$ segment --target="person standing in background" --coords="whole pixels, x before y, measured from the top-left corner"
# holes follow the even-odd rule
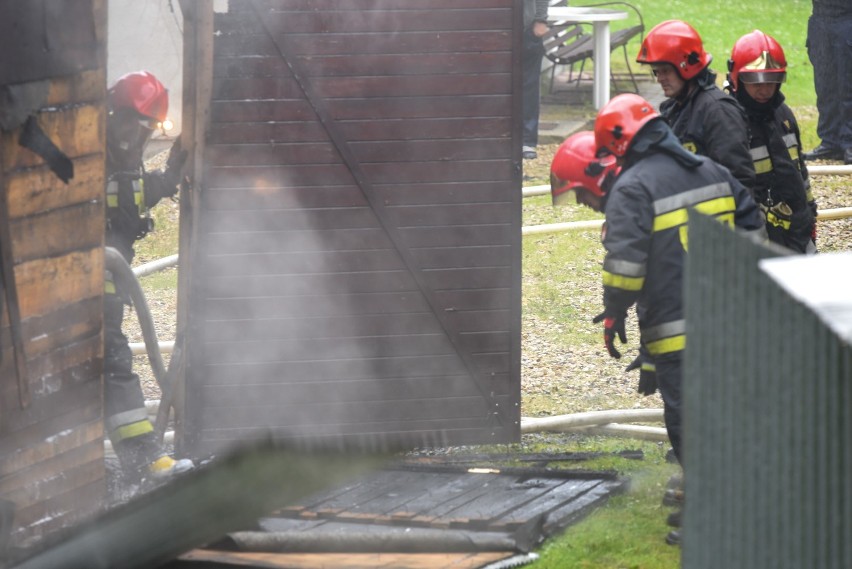
[[[755,200],[764,212],[769,240],[801,253],[815,253],[817,205],[811,191],[807,167],[800,153],[801,139],[797,120],[792,110],[784,101],[780,85],[786,81],[786,59],[782,46],[772,37],[759,30],[744,35],[735,43],[728,65],[728,87],[743,107],[749,120],[751,151],[757,176],[754,191]]]
[[[808,22],[806,45],[810,62],[813,66],[818,115],[817,133],[822,143],[803,156],[807,160],[842,160],[847,164],[852,164],[852,0],[812,0],[812,13]]]
[[[524,24],[522,55],[522,111],[523,115],[522,154],[523,159],[534,159],[537,155],[536,150],[538,139],[538,134],[540,107],[540,79],[544,50],[542,38],[549,30],[547,20],[549,0],[523,0],[523,26]]]
[[[660,112],[684,147],[694,153],[705,156],[726,167],[749,191],[753,190],[756,175],[749,148],[748,124],[744,111],[735,99],[718,88],[715,83],[716,73],[709,67],[713,57],[705,51],[701,37],[692,26],[682,20],[667,20],[653,27],[644,39],[636,61],[650,67],[667,99],[660,104]]]

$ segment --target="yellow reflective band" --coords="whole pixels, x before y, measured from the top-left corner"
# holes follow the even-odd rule
[[[762,174],[770,172],[773,170],[772,164],[771,160],[767,159],[757,160],[754,161],[754,166],[756,174]]]
[[[646,347],[651,355],[659,355],[685,350],[686,338],[684,334],[646,343]]]
[[[782,228],[786,230],[789,230],[791,226],[791,221],[782,219],[778,217],[770,210],[766,213],[767,222],[773,226]]]
[[[694,207],[698,212],[709,215],[717,215],[736,211],[736,205],[733,196],[725,196],[696,204]],[[687,208],[682,208],[655,217],[653,227],[654,232],[672,228],[685,224],[688,219]]]
[[[645,277],[628,277],[621,275],[617,275],[604,270],[603,273],[603,285],[615,288],[631,291],[640,291],[644,285]]]
[[[806,191],[806,201],[809,202],[813,202],[815,199],[812,191],[810,187],[808,187]]]
[[[143,435],[154,431],[153,426],[149,419],[137,422],[125,425],[115,429],[114,434],[110,438],[115,441],[119,441],[128,439]]]
[[[118,199],[117,195],[113,194],[108,194],[107,197],[107,206],[113,208],[119,207],[118,206]]]
[[[797,146],[796,146],[788,148],[788,149],[790,156],[793,161],[797,161],[799,157],[799,151]]]
[[[110,281],[105,281],[104,286],[104,290],[105,294],[116,294],[116,290],[114,282]]]
[[[656,371],[656,367],[654,363],[644,362],[643,362],[640,369],[641,371],[650,372],[654,372]]]

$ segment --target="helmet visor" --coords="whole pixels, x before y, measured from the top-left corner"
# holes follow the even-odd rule
[[[740,72],[739,77],[744,84],[767,83],[776,83],[780,84],[786,81],[786,71],[768,70],[763,71],[744,71]]]

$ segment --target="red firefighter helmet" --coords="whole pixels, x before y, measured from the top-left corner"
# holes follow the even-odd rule
[[[680,20],[668,20],[658,24],[650,30],[644,39],[638,55],[636,61],[644,64],[667,63],[674,66],[681,78],[685,80],[691,79],[710,64],[712,56],[704,51],[703,44],[700,36],[692,26]]]
[[[742,36],[735,44],[729,61],[730,81],[731,89],[736,90],[738,85],[738,79],[745,83],[783,83],[786,79],[786,59],[782,47],[775,39],[759,30],[754,31]]]
[[[612,98],[599,112],[596,118],[594,128],[596,144],[599,153],[605,151],[616,156],[624,156],[628,149],[632,140],[642,127],[651,120],[660,116],[650,103],[640,96],[632,93],[625,93]]]
[[[119,78],[108,91],[108,100],[111,112],[123,109],[131,109],[143,116],[162,122],[166,119],[168,108],[168,92],[159,80],[152,74],[146,71],[139,71],[126,74]]]
[[[596,157],[595,133],[591,131],[580,131],[568,137],[558,148],[551,163],[551,193],[554,205],[564,204],[571,191],[578,192],[584,190],[589,192],[600,198],[606,193],[602,186],[609,175],[616,173],[617,167],[614,157],[608,156],[601,158]]]

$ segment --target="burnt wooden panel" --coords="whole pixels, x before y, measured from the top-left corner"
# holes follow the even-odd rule
[[[0,62],[0,84],[14,84],[75,74],[87,69],[97,68],[102,36],[99,32],[96,14],[100,0],[66,0],[62,2],[54,2],[50,0],[32,0],[24,3],[12,2],[4,3],[0,20],[0,50],[4,55]]]
[[[198,455],[267,433],[300,441],[338,437],[345,440],[494,442],[514,440],[519,436],[520,352],[519,4],[510,0],[430,0],[416,5],[398,0],[348,0],[334,1],[271,0],[230,3],[228,12],[215,15],[210,113],[203,153],[205,164],[192,272],[185,390],[200,396],[186,400],[185,443]]]
[[[103,507],[104,485],[102,402],[102,319],[104,204],[104,129],[106,0],[73,0],[66,2],[3,3],[0,9],[0,41],[4,55],[0,68],[0,85],[13,76],[16,89],[37,86],[43,96],[11,111],[19,124],[6,124],[0,138],[0,190],[9,219],[7,235],[20,314],[20,332],[27,366],[20,378],[15,363],[9,313],[5,309],[0,330],[0,498],[14,503],[15,515],[10,546],[32,547],[44,536],[89,518]],[[18,144],[22,121],[30,116],[54,145],[72,161],[74,174],[67,184],[58,178],[40,156]],[[30,398],[22,402],[22,385]]]

